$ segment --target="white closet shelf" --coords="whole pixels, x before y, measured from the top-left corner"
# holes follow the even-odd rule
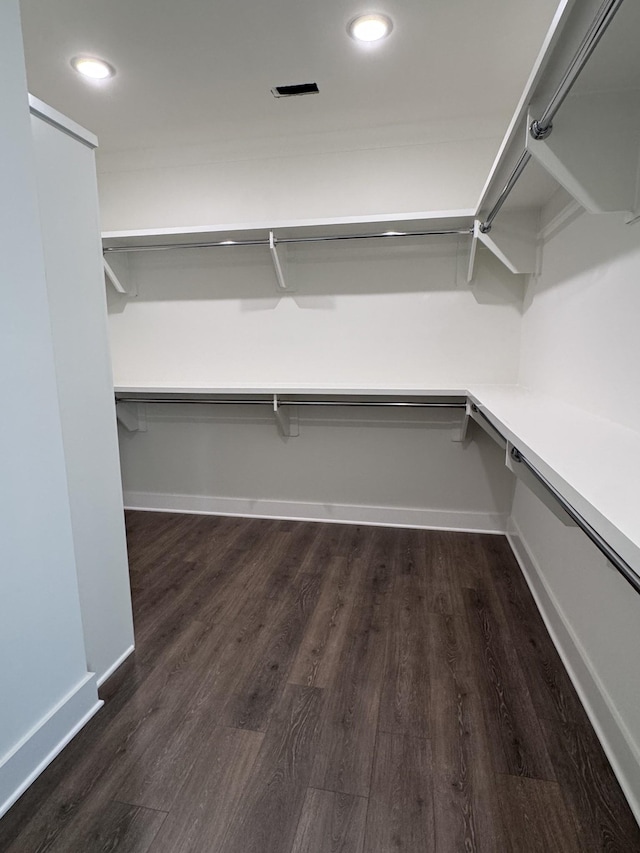
[[[640,575],[640,434],[633,430],[563,403],[545,395],[517,386],[473,386],[468,391],[471,402],[487,415],[491,422],[546,478],[621,557]]]
[[[273,231],[277,239],[286,239],[300,237],[345,236],[355,234],[374,234],[388,232],[403,232],[429,230],[443,230],[472,229],[475,209],[458,210],[426,211],[400,214],[319,219],[291,220],[238,224],[221,224],[180,228],[165,228],[106,232],[102,233],[103,247],[107,251],[116,247],[156,247],[207,242],[258,240],[268,240],[269,231]]]
[[[117,398],[138,397],[175,396],[196,398],[217,395],[308,395],[383,396],[401,397],[406,396],[445,397],[467,397],[467,391],[463,388],[427,388],[414,386],[392,387],[366,387],[340,386],[333,385],[329,387],[315,386],[289,385],[268,386],[262,385],[223,387],[163,386],[116,386],[114,390]]]
[[[563,217],[569,222],[573,203],[591,213],[621,212],[629,224],[640,219],[640,182],[638,169],[640,122],[640,73],[628,35],[640,27],[640,5],[618,0],[561,0],[478,202],[467,281],[473,280],[476,243],[481,242],[513,273],[539,273],[537,247],[541,212],[551,203],[560,186],[573,199]],[[520,178],[529,172],[531,179]]]

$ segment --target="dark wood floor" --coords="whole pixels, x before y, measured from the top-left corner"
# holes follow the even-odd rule
[[[137,640],[136,654],[102,689],[106,705],[0,822],[0,850],[10,853],[96,853],[101,850],[134,853],[349,853],[501,851],[640,851],[640,833],[550,640],[504,537],[241,519],[133,513],[127,517]]]

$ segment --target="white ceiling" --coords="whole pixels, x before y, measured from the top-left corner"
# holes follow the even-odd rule
[[[165,147],[244,140],[351,131],[365,143],[375,130],[396,125],[417,127],[464,120],[469,138],[488,118],[498,138],[504,131],[557,6],[556,0],[373,0],[262,0],[99,0],[21,0],[29,91],[98,134],[103,152],[135,148]],[[355,14],[373,10],[387,13],[396,25],[389,40],[364,48],[347,37],[346,25]],[[70,68],[69,59],[83,52],[109,60],[119,71],[113,80],[99,86],[83,80]],[[312,81],[319,84],[320,95],[277,100],[270,93],[271,86]]]

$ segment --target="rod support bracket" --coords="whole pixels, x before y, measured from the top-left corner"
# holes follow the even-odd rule
[[[545,126],[542,126],[538,120],[532,121],[529,129],[532,138],[539,141],[547,139],[551,135],[553,128],[552,122]]]
[[[299,436],[299,423],[298,410],[296,406],[289,407],[291,411],[287,411],[280,403],[277,394],[273,394],[273,411],[280,434],[284,437],[294,437]]]
[[[115,408],[117,421],[129,432],[146,432],[147,428],[146,407],[144,403],[117,401]]]

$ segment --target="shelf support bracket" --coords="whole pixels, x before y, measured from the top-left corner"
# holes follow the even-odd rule
[[[123,253],[119,256],[115,253],[110,253],[107,260],[107,255],[103,255],[103,265],[106,279],[114,288],[118,293],[134,297],[137,296],[137,289],[134,284],[130,268],[128,255]]]
[[[475,219],[474,228],[474,240],[483,243],[513,274],[536,274],[538,261],[537,252],[537,235],[538,229],[537,214],[528,212],[512,211],[507,215],[503,215],[502,221],[493,224],[490,231],[482,231],[482,221]],[[470,275],[473,276],[473,267],[470,263]]]
[[[545,505],[565,527],[577,527],[576,522],[564,511],[562,507],[554,497],[540,482],[521,461],[520,453],[512,443],[507,441],[505,460],[506,467]]]
[[[273,409],[279,431],[282,436],[287,437],[294,437],[299,436],[299,422],[298,409],[294,406],[285,408],[279,405],[278,397],[275,393],[273,396]]]
[[[460,443],[465,441],[467,437],[468,427],[469,421],[471,417],[471,402],[467,399],[464,413],[460,425],[455,427],[452,431],[451,441]]]
[[[285,267],[284,258],[279,254],[277,246],[277,240],[272,230],[269,233],[269,247],[278,286],[281,291],[291,292],[293,288],[288,286],[285,278],[284,267]]]
[[[500,447],[504,449],[506,445],[505,440],[503,437],[480,412],[480,408],[475,403],[470,403],[469,408],[469,415]]]
[[[116,404],[116,417],[118,422],[129,432],[147,432],[146,408],[144,404],[119,401]]]

